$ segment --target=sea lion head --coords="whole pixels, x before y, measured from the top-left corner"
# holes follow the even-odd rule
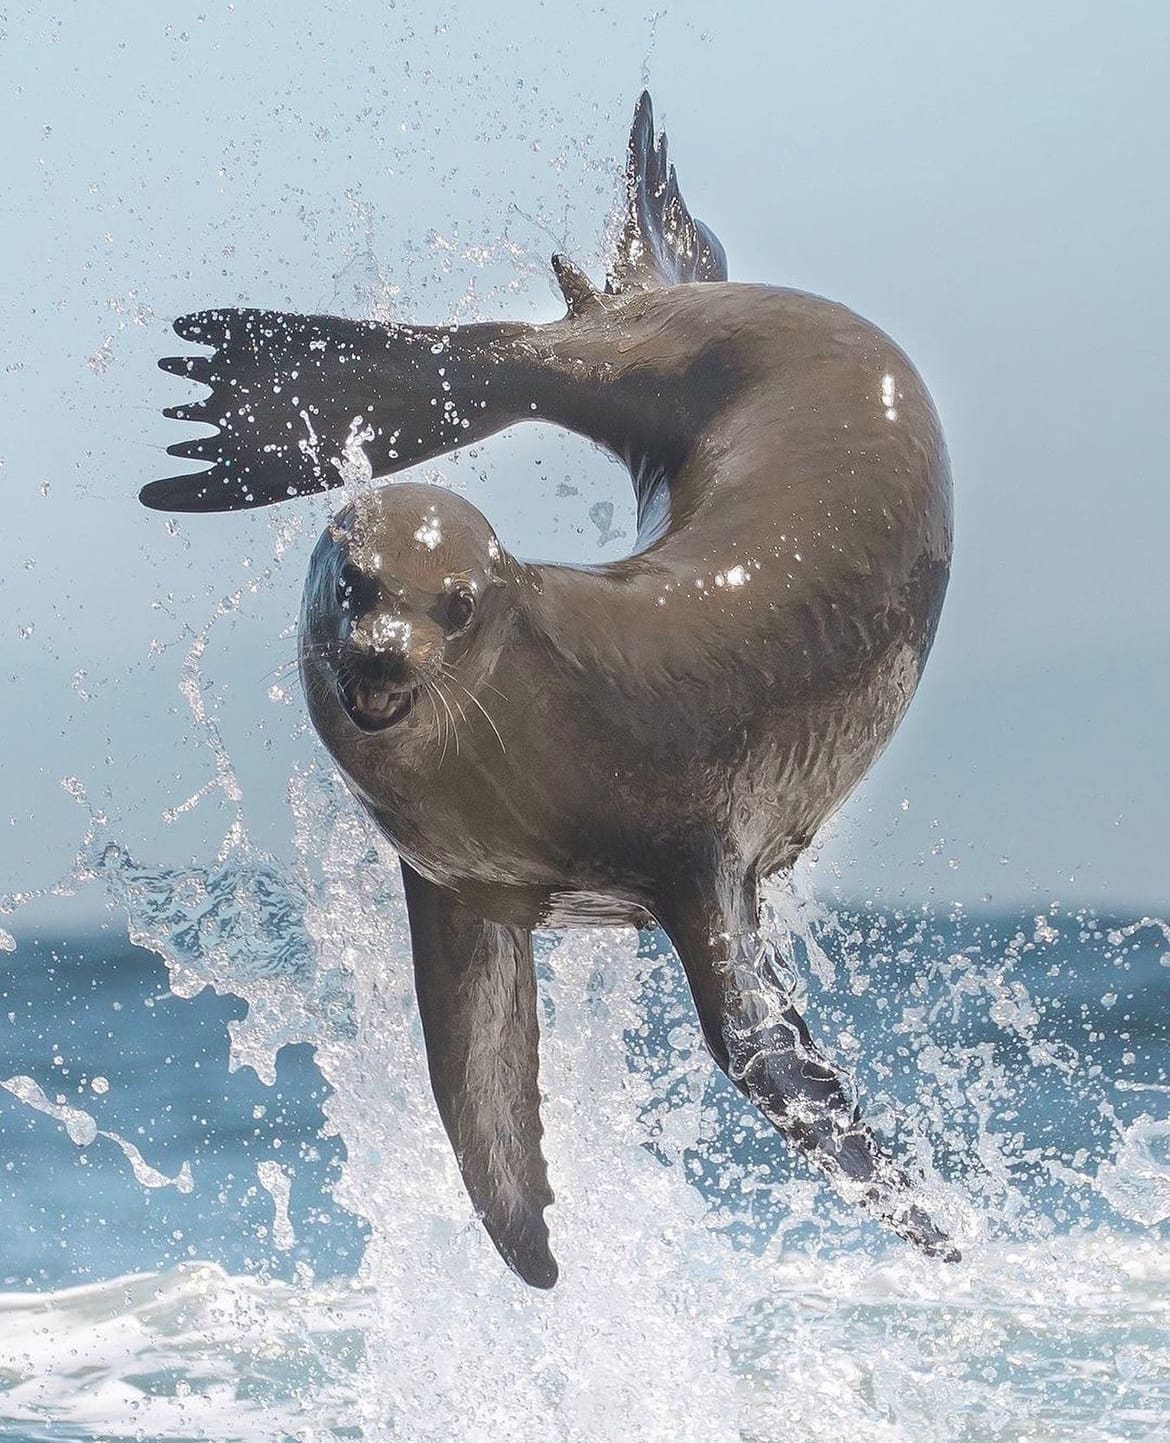
[[[332,669],[337,696],[348,717],[364,732],[380,732],[406,719],[419,695],[458,664],[474,644],[492,606],[493,592],[501,585],[504,554],[491,527],[475,506],[448,490],[423,484],[394,483],[364,493],[336,516],[319,541],[311,563],[302,619],[302,664],[317,658]]]

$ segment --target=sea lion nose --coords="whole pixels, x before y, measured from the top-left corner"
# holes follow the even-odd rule
[[[358,619],[353,626],[350,638],[350,647],[364,659],[391,665],[396,660],[404,663],[410,655],[412,642],[412,627],[410,622],[381,612],[372,612]]]
[[[349,656],[351,673],[365,684],[380,690],[394,690],[409,684],[412,658],[411,652],[412,630],[409,622],[376,611],[358,619],[353,626],[346,649]]]

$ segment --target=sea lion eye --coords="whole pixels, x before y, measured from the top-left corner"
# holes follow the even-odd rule
[[[379,585],[351,562],[346,561],[338,571],[335,589],[337,603],[342,610],[355,614],[367,611],[376,603]]]
[[[475,607],[476,601],[474,593],[469,586],[458,586],[450,591],[446,599],[445,618],[447,631],[451,636],[463,632],[470,623]]]

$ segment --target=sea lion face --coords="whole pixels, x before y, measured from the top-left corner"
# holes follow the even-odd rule
[[[499,564],[502,554],[492,528],[472,505],[451,492],[432,486],[396,483],[366,493],[341,511],[318,542],[307,583],[302,628],[302,656],[319,658],[331,666],[337,698],[351,721],[364,732],[381,732],[405,720],[419,697],[451,671],[475,643],[492,590],[500,585]]]

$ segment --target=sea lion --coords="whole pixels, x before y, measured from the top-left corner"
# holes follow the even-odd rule
[[[175,321],[180,337],[215,348],[211,357],[165,358],[162,368],[209,385],[210,396],[165,414],[215,424],[218,433],[170,446],[170,454],[213,462],[210,469],[149,484],[140,499],[159,510],[208,511],[258,506],[338,485],[355,464],[384,477],[532,417],[590,436],[629,466],[638,508],[634,554],[601,566],[534,565],[513,558],[469,501],[436,487],[400,483],[364,491],[338,515],[313,552],[300,623],[300,665],[311,718],[351,789],[400,852],[419,1003],[434,1094],[474,1204],[501,1255],[526,1282],[545,1288],[557,1279],[543,1212],[552,1199],[541,1149],[533,927],[604,923],[661,924],[681,957],[711,1054],[738,1087],[792,1143],[928,1254],[956,1256],[852,1105],[843,1082],[812,1040],[758,930],[760,883],[792,863],[882,750],[910,701],[935,632],[952,554],[950,477],[942,432],[927,390],[903,352],[879,330],[839,304],[788,289],[729,283],[722,246],[688,212],[643,93],[629,140],[626,221],[603,293],[563,256],[552,261],[569,309],[555,324],[393,325],[250,310],[211,310]]]

